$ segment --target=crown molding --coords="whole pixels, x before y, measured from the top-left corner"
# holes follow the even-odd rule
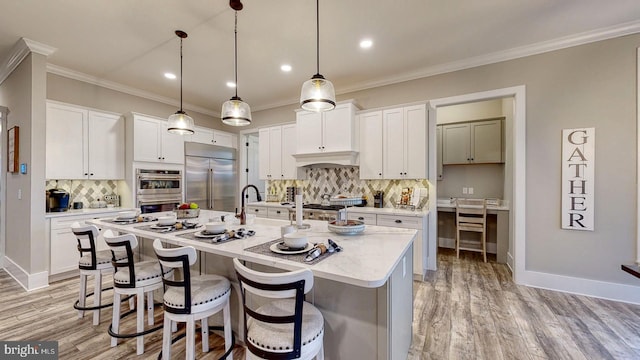
[[[426,67],[417,71],[405,73],[379,80],[357,83],[347,87],[342,87],[335,93],[340,95],[432,76],[520,58],[544,53],[590,43],[638,33],[640,32],[640,20],[576,34],[528,45],[442,64]],[[173,99],[157,95],[153,93],[102,79],[54,65],[48,63],[46,71],[62,76],[104,87],[114,90],[175,106],[179,106],[178,102]],[[254,107],[252,111],[260,111],[298,103],[299,98],[289,98],[289,99]],[[185,108],[219,118],[221,113],[194,105],[184,104]]]
[[[84,82],[109,89],[120,92],[158,102],[177,107],[179,107],[179,101],[168,97],[158,95],[148,91],[142,90],[137,88],[106,80],[77,71],[49,63],[47,65],[47,72],[68,78]],[[220,113],[215,111],[198,106],[186,103],[183,103],[183,108],[218,118],[220,117]]]
[[[14,45],[7,56],[0,64],[0,84],[2,84],[6,79],[18,66],[27,56],[28,54],[32,52],[46,56],[48,56],[55,52],[58,49],[26,38],[20,38]]]
[[[428,67],[422,69],[418,71],[405,73],[398,76],[391,77],[381,80],[360,83],[346,88],[341,88],[337,94],[342,94],[365,90],[371,88],[394,84],[417,79],[471,68],[496,63],[525,57],[590,43],[615,38],[640,32],[640,20],[620,24],[608,27],[571,35],[528,45],[451,62]]]

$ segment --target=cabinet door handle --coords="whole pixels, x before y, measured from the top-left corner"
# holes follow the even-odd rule
[[[259,209],[254,209],[255,212],[259,212]]]
[[[94,173],[91,173],[90,176],[94,176]]]
[[[399,223],[398,224],[402,223],[402,220],[395,220],[395,223]]]
[[[379,176],[382,176],[382,173],[380,171]]]
[[[89,173],[84,173],[85,176],[89,175],[87,174]]]
[[[282,212],[279,210],[277,210],[277,214],[280,214]]]
[[[364,217],[358,217],[358,220],[363,221],[364,219]]]

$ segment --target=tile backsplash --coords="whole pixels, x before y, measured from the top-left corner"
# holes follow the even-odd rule
[[[47,190],[54,188],[62,189],[70,193],[70,203],[75,202],[83,202],[83,207],[88,208],[93,201],[104,200],[104,195],[118,194],[117,181],[109,180],[47,180],[45,186]]]
[[[367,196],[367,206],[373,206],[373,195],[378,190],[384,191],[384,207],[391,208],[398,202],[403,188],[419,186],[417,187],[428,188],[429,184],[426,179],[408,180],[360,180],[359,167],[340,167],[338,168],[306,168],[306,180],[277,180],[267,181],[266,190],[268,194],[274,193],[279,195],[279,201],[284,201],[287,187],[292,186],[303,187],[304,201],[311,203],[318,203],[322,201],[321,196],[326,193],[332,195],[343,194],[357,196]],[[428,201],[428,196],[420,199],[419,208],[424,207]]]

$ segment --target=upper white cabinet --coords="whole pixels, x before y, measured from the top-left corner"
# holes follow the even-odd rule
[[[203,127],[196,126],[194,129],[194,134],[186,136],[185,139],[187,141],[208,144],[227,147],[237,148],[237,136],[234,134]]]
[[[46,139],[46,179],[123,179],[125,172],[124,164],[125,158],[125,123],[121,115],[91,110],[82,107],[54,102],[47,102]]]
[[[167,131],[167,123],[166,119],[162,119],[136,113],[132,113],[130,121],[133,121],[133,161],[146,162],[152,162],[184,164],[184,137],[181,135],[172,134]]]
[[[481,121],[465,123],[459,123],[442,125],[442,161],[444,165],[479,163],[503,163],[502,138],[502,119],[497,120]]]
[[[374,111],[372,112],[362,113],[358,115],[359,119],[360,169],[360,179],[383,179],[383,149],[382,145],[383,133],[383,118],[382,111]]]
[[[383,136],[383,179],[414,179],[427,177],[427,151],[428,147],[426,109],[424,104],[383,110],[382,114]]]
[[[295,153],[295,148],[296,124],[276,126],[266,128],[259,129],[259,178],[265,180],[273,180],[296,179],[296,167],[295,160],[292,155]]]
[[[338,104],[333,110],[320,113],[315,112],[299,111],[296,113],[297,135],[297,154],[309,154],[330,152],[353,151],[357,149],[355,126],[355,114],[356,108],[354,104],[349,102],[349,103]]]

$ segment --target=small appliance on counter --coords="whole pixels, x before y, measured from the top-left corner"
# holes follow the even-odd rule
[[[61,212],[69,210],[69,194],[67,191],[60,189],[51,189],[46,191],[46,212]]]
[[[104,201],[106,202],[106,206],[109,207],[119,207],[120,205],[120,200],[118,195],[112,194],[110,195],[104,195]]]
[[[73,202],[73,209],[82,209],[83,207],[83,202]]]
[[[382,191],[376,191],[374,194],[374,207],[377,208],[383,208],[384,206],[383,202],[384,192]]]

